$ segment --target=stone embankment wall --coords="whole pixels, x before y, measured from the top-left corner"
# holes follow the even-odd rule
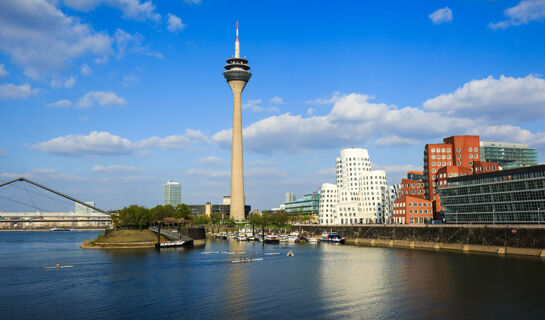
[[[319,235],[323,232],[336,232],[346,237],[347,243],[364,245],[415,248],[420,249],[453,250],[471,252],[486,252],[502,254],[524,255],[545,257],[545,226],[497,225],[492,226],[470,225],[439,225],[417,226],[395,225],[335,226],[297,225],[292,227],[292,231],[306,232]]]

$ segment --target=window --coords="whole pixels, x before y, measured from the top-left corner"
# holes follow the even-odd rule
[[[459,154],[457,154],[456,157],[457,159],[461,159],[461,155]]]
[[[473,155],[471,154],[469,154],[469,159],[473,159]]]
[[[474,152],[478,152],[478,148],[476,146],[474,149]]]
[[[461,152],[461,148],[456,148],[456,152]]]
[[[441,151],[443,154],[445,152],[445,148],[442,148]]]
[[[469,152],[472,152],[473,150],[472,146],[471,148],[470,146],[468,149]]]
[[[451,149],[449,148],[447,148],[447,152],[450,153],[451,151]]]
[[[475,154],[474,157],[476,159],[478,159],[478,154]]]
[[[435,155],[432,155],[431,158],[433,161],[435,159]]]
[[[436,169],[434,169],[436,168],[432,169],[432,173],[436,173]]]
[[[457,166],[461,166],[461,162],[459,161],[457,161],[456,164]]]
[[[442,165],[445,166],[446,166],[446,162],[442,162]]]
[[[451,162],[448,162],[447,165],[450,166],[451,166]]]
[[[432,166],[435,166],[435,162],[432,162]]]
[[[435,152],[435,148],[432,148],[431,151],[433,154]]]
[[[446,155],[442,155],[442,159],[445,160],[446,159]]]

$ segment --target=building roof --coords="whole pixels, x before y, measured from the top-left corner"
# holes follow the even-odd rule
[[[518,168],[491,172],[482,173],[475,175],[471,175],[455,177],[446,179],[448,182],[469,181],[474,179],[478,179],[492,177],[497,177],[502,176],[522,173],[526,173],[540,171],[545,171],[545,164],[541,164],[541,165],[525,167]]]

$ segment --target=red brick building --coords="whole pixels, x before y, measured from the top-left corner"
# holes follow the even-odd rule
[[[414,196],[422,198],[425,198],[425,193],[424,182],[419,180],[402,179],[401,184],[401,195],[407,195]]]
[[[438,188],[446,185],[446,179],[450,177],[496,171],[501,169],[499,165],[495,163],[480,162],[480,145],[479,136],[462,135],[460,136],[453,136],[443,139],[443,143],[437,144],[426,144],[424,152],[424,180],[425,198],[431,201],[433,205],[435,219],[441,219],[438,214],[442,209],[437,191]]]
[[[430,223],[433,218],[433,207],[432,202],[424,198],[406,195],[402,195],[400,198],[394,201],[393,216],[394,223],[399,224],[425,224]]]

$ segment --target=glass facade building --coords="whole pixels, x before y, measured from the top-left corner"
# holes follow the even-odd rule
[[[447,223],[545,223],[545,165],[534,166],[452,178],[448,178],[448,186],[439,188],[439,192]]]
[[[487,162],[498,163],[504,170],[530,166],[534,166],[538,164],[538,157],[536,148],[530,148],[525,144],[521,144],[498,142],[489,142],[481,141],[480,146],[481,160]]]
[[[307,214],[318,215],[319,211],[320,195],[320,191],[309,194],[305,194],[302,199],[297,200],[290,202],[285,202],[285,209],[286,213],[291,214],[296,214],[300,213]]]
[[[170,180],[165,184],[164,183],[163,194],[163,201],[164,205],[171,205],[175,207],[176,206],[181,203],[181,185],[177,182]]]

